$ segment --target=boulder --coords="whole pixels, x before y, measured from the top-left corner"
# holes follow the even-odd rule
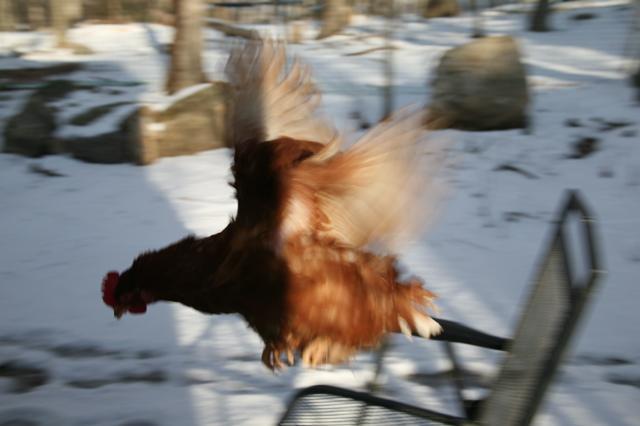
[[[53,109],[47,105],[44,96],[32,95],[28,100],[22,110],[16,115],[10,118],[7,123],[4,130],[4,151],[6,152],[19,154],[31,157],[37,157],[54,153],[56,149],[53,135],[56,129],[55,114]]]
[[[137,147],[140,139],[139,126],[140,109],[138,108],[124,119],[115,131],[100,134],[93,136],[70,138],[60,141],[61,149],[65,152],[80,160],[92,163],[111,164],[128,162],[141,163],[140,158],[140,153]]]
[[[436,70],[432,85],[433,89],[432,98],[429,108],[429,120],[441,122],[447,127],[452,127],[473,130],[488,130],[526,127],[527,121],[526,115],[529,98],[525,68],[521,62],[518,46],[514,39],[508,36],[501,36],[478,39],[445,52]]]
[[[67,153],[80,160],[95,163],[116,163],[131,162],[139,164],[149,164],[161,157],[191,154],[224,146],[225,104],[226,84],[221,82],[189,88],[173,96],[167,107],[160,111],[153,111],[147,107],[139,107],[124,118],[115,130],[93,136],[53,138],[56,130],[55,111],[47,103],[78,87],[62,82],[55,82],[45,86],[32,95],[23,110],[9,120],[5,128],[5,151],[34,157],[57,153]],[[101,116],[124,104],[113,103],[94,108],[72,118],[71,122],[76,125],[90,125]]]
[[[226,83],[215,82],[182,98],[178,92],[178,98],[162,111],[154,112],[145,110],[139,148],[145,153],[142,157],[145,164],[153,159],[154,154],[160,157],[184,155],[212,149],[224,147],[225,96],[227,91]]]
[[[457,0],[427,0],[422,13],[423,17],[427,18],[450,17],[456,16],[460,14],[460,8]]]

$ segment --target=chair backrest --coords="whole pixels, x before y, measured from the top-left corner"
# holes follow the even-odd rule
[[[571,191],[568,195],[552,235],[550,246],[542,258],[535,281],[502,366],[489,396],[482,405],[479,415],[479,423],[488,425],[521,426],[530,424],[559,365],[564,352],[581,316],[586,303],[597,282],[601,271],[593,238],[592,219],[576,192]],[[572,237],[584,237],[578,246],[567,244],[571,241],[569,233],[574,220],[578,221],[578,235]],[[580,265],[587,271],[578,271]]]

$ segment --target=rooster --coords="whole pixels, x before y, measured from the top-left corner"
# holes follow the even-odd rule
[[[405,276],[392,252],[397,243],[414,234],[432,206],[439,160],[442,149],[421,144],[423,114],[419,111],[404,110],[375,126],[350,147],[342,150],[343,139],[318,112],[320,97],[307,66],[299,62],[288,63],[283,45],[276,42],[259,40],[234,47],[225,68],[230,90],[227,121],[229,143],[234,149],[232,169],[238,212],[222,232],[201,239],[191,235],[162,249],[141,254],[125,272],[109,272],[102,284],[103,299],[118,319],[125,313],[145,313],[148,304],[159,301],[177,302],[207,314],[239,313],[264,341],[262,361],[269,369],[278,369],[299,359],[307,366],[344,363],[358,351],[377,347],[386,333],[399,332],[429,337],[440,333],[441,327],[428,313],[435,297],[418,278]],[[428,194],[431,205],[420,194]]]

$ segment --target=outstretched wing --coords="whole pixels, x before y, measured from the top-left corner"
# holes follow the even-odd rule
[[[226,129],[227,145],[234,147],[234,160],[232,169],[238,202],[237,221],[252,227],[260,226],[274,231],[281,206],[280,187],[283,170],[314,153],[329,156],[338,149],[340,141],[334,129],[318,113],[320,95],[311,78],[310,70],[298,61],[288,64],[283,44],[275,41],[260,40],[241,43],[232,50],[225,69],[229,85],[229,97],[227,105]]]
[[[238,217],[260,210],[278,210],[280,239],[285,239],[299,233],[331,238],[341,243],[357,247],[379,244],[388,247],[405,240],[432,218],[440,188],[436,176],[441,168],[443,148],[436,140],[423,145],[423,111],[404,110],[373,128],[348,150],[340,152],[341,140],[332,126],[318,114],[320,95],[306,66],[295,60],[288,67],[284,46],[277,42],[260,40],[243,44],[233,49],[225,69],[230,87],[227,122],[228,145],[235,147],[234,171],[239,205]],[[272,179],[275,169],[279,170],[278,180],[285,183],[284,194],[280,194],[280,189],[266,186]],[[306,140],[325,145],[319,148]],[[277,139],[278,143],[262,144]],[[275,162],[286,167],[274,167]]]
[[[230,87],[230,95],[227,119],[227,128],[228,146],[236,147],[247,142],[265,142],[284,136],[294,139],[315,141],[321,143],[328,143],[336,140],[336,132],[328,122],[318,115],[317,110],[320,104],[320,95],[311,77],[310,68],[296,60],[287,67],[287,60],[283,44],[277,41],[260,40],[246,42],[232,49],[225,71]]]
[[[374,127],[349,149],[326,158],[314,155],[302,163],[291,172],[287,201],[280,230],[282,239],[301,233],[312,233],[319,237],[327,237],[340,243],[356,247],[373,246],[392,248],[412,237],[433,218],[442,186],[438,176],[443,164],[446,144],[438,140],[424,141],[423,111],[406,109]]]

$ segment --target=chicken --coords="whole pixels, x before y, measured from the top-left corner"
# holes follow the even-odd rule
[[[416,277],[405,277],[392,253],[395,246],[416,232],[427,217],[431,217],[438,189],[435,177],[441,164],[442,146],[421,143],[422,115],[419,111],[404,110],[375,127],[344,151],[342,138],[318,112],[320,96],[307,67],[297,61],[288,66],[283,46],[275,41],[248,42],[233,49],[225,69],[231,92],[227,114],[229,143],[234,147],[233,173],[238,205],[236,215],[222,232],[205,238],[189,236],[163,249],[142,253],[123,274],[109,272],[102,283],[103,299],[119,319],[124,313],[144,313],[148,304],[158,301],[177,302],[207,314],[239,313],[264,341],[262,362],[271,369],[281,368],[285,360],[291,365],[297,357],[307,366],[344,363],[360,350],[375,348],[386,333],[400,332],[428,337],[440,333],[440,325],[427,314],[435,297]]]

